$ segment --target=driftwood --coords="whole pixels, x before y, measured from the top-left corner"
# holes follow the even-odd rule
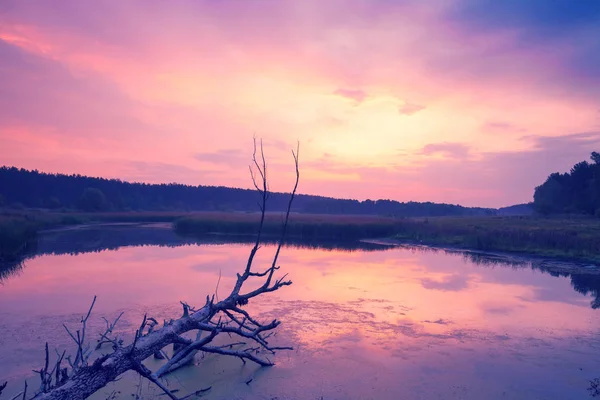
[[[25,382],[24,390],[14,399],[57,400],[71,400],[84,399],[115,380],[125,372],[133,370],[159,387],[169,399],[179,400],[198,395],[210,388],[203,389],[180,398],[164,385],[159,378],[189,363],[197,352],[212,353],[239,358],[243,362],[251,361],[262,366],[274,365],[267,355],[280,350],[291,350],[291,347],[279,347],[270,345],[268,339],[281,322],[275,319],[265,324],[255,319],[243,308],[249,301],[262,294],[275,291],[292,283],[285,276],[275,279],[275,274],[279,269],[277,262],[285,236],[291,207],[299,182],[298,149],[292,151],[296,172],[296,181],[291,194],[280,237],[271,265],[260,273],[252,270],[254,258],[260,246],[268,196],[267,165],[261,140],[260,145],[260,159],[257,159],[257,148],[255,139],[252,162],[250,169],[253,183],[261,197],[260,206],[261,213],[257,236],[243,272],[237,275],[235,286],[226,298],[215,302],[215,295],[207,296],[204,305],[198,309],[182,302],[183,316],[178,319],[165,322],[161,328],[155,319],[145,316],[130,345],[124,346],[122,339],[112,335],[120,316],[112,323],[105,319],[106,331],[101,334],[94,349],[86,339],[86,324],[92,312],[96,300],[95,296],[88,313],[81,320],[81,329],[74,332],[63,326],[76,345],[75,357],[56,352],[56,361],[50,362],[49,344],[45,344],[45,359],[43,367],[35,371],[40,377],[40,388],[32,394]],[[155,372],[149,370],[142,362],[150,357],[165,358],[164,348],[173,344],[173,355]],[[262,279],[262,285],[253,291],[244,291],[244,284],[250,279]],[[226,345],[217,345],[213,342],[222,333],[235,339]],[[111,346],[112,350],[109,354],[97,355],[104,345]],[[196,331],[195,339],[190,339],[183,334]],[[0,394],[6,385],[0,383]]]

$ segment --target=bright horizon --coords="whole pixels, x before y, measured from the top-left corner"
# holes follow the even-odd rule
[[[232,1],[182,1],[175,3],[128,1],[82,2],[71,0],[39,4],[9,0],[0,5],[0,164],[52,173],[77,174],[151,183],[175,183],[252,188],[247,166],[251,160],[253,135],[264,140],[273,191],[288,191],[293,183],[293,162],[290,151],[300,141],[300,193],[340,198],[427,201],[485,207],[499,207],[532,201],[533,190],[553,171],[564,172],[600,147],[600,1],[582,0],[578,2],[439,0],[429,2],[372,0]]]

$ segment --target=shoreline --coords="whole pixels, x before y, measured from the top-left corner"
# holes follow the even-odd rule
[[[48,233],[68,231],[84,229],[103,227],[135,227],[135,226],[156,228],[159,229],[172,229],[172,223],[164,222],[155,222],[151,221],[145,222],[101,222],[103,221],[95,223],[93,222],[74,225],[63,225],[46,229],[42,229],[38,231],[38,234],[43,234]]]
[[[581,272],[600,275],[600,263],[573,258],[551,256],[547,256],[524,252],[518,252],[486,250],[481,250],[470,248],[431,243],[419,243],[390,238],[380,238],[376,239],[368,239],[360,240],[363,242],[394,247],[431,249],[451,253],[459,253],[472,256],[481,256],[489,259],[507,263],[528,263],[536,265],[547,270],[569,272]]]
[[[496,257],[511,261],[516,259],[539,263],[570,263],[584,269],[597,269],[600,265],[600,219],[587,218],[495,217],[459,217],[403,218],[326,214],[293,214],[290,219],[287,235],[291,239],[310,242],[331,241],[351,241],[385,245],[424,246],[435,249]],[[185,213],[165,212],[59,213],[27,211],[20,213],[0,214],[0,259],[8,260],[17,258],[28,245],[37,241],[37,235],[49,232],[76,230],[94,227],[144,226],[171,230],[184,237],[208,234],[255,236],[258,225],[258,214],[210,212]],[[280,214],[267,215],[262,235],[278,237],[281,231]]]
[[[575,270],[580,272],[585,271],[594,274],[600,274],[600,263],[591,261],[588,262],[574,258],[568,258],[547,256],[524,252],[515,252],[496,250],[480,250],[472,248],[430,243],[419,243],[387,237],[362,239],[356,240],[359,242],[393,247],[414,248],[422,248],[448,252],[453,253],[459,253],[476,256],[482,256],[491,259],[496,259],[501,262],[514,263],[536,263],[541,267],[568,272]],[[94,228],[111,227],[139,227],[159,229],[171,229],[175,231],[172,223],[159,222],[150,222],[107,222],[89,223],[71,226],[62,226],[48,229],[40,230],[39,234]],[[208,234],[212,236],[252,236],[249,234],[232,234],[224,232],[213,232]]]

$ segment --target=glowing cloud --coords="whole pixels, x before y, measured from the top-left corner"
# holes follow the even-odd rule
[[[572,163],[584,159],[598,143],[572,134],[600,132],[600,74],[600,3],[594,0],[541,2],[452,0],[418,1],[353,0],[225,1],[192,0],[166,4],[131,1],[84,2],[64,0],[45,5],[9,0],[0,9],[0,157],[7,164],[49,171],[87,174],[149,181],[250,187],[245,170],[253,133],[265,139],[270,160],[283,172],[289,163],[289,149],[300,139],[304,165],[320,164],[319,169],[309,167],[300,188],[305,193],[360,199],[373,198],[461,203],[467,205],[498,206],[531,200],[533,189],[552,171],[568,169]],[[273,181],[274,190],[286,190],[286,171]],[[575,146],[557,148],[552,140]]]

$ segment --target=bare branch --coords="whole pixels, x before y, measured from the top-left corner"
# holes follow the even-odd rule
[[[297,146],[295,153],[292,149],[292,154],[294,159],[296,178],[293,190],[292,190],[286,211],[286,215],[281,235],[275,255],[272,264],[272,268],[275,268],[279,255],[280,251],[286,235],[289,220],[289,216],[291,209],[292,204],[297,191],[300,176],[299,167],[299,143],[298,141]]]
[[[173,400],[181,400],[176,396],[166,387],[157,379],[153,376],[151,371],[140,362],[139,362],[133,367],[139,374],[152,382],[162,390],[169,397]]]
[[[175,355],[155,373],[155,377],[160,377],[167,373],[174,370],[176,365],[186,363],[188,355],[200,349],[205,345],[210,342],[220,333],[220,329],[211,327],[210,331],[210,335],[203,339],[201,339],[201,332],[199,332],[195,341],[188,344]]]
[[[227,355],[237,357],[244,361],[247,359],[252,361],[262,366],[272,366],[275,364],[268,359],[264,360],[256,356],[249,351],[237,351],[229,350],[218,347],[208,346],[202,347],[202,351],[210,353],[214,353],[223,355]]]
[[[116,347],[120,346],[118,337],[113,339],[108,336],[112,333],[120,319],[125,312],[121,312],[115,320],[111,323],[104,317],[102,317],[106,325],[106,329],[104,333],[100,334],[100,338],[96,346],[96,350],[100,349],[104,343],[112,343]]]
[[[256,240],[251,250],[244,271],[239,275],[232,290],[226,298],[219,300],[218,291],[221,275],[220,271],[214,294],[206,297],[205,305],[197,309],[182,301],[182,316],[177,319],[165,320],[163,326],[158,329],[158,321],[145,315],[130,345],[126,346],[118,337],[112,337],[116,325],[122,317],[123,312],[111,323],[105,318],[106,329],[99,336],[95,349],[99,350],[104,343],[111,343],[113,351],[109,354],[98,355],[91,365],[87,362],[94,351],[87,341],[87,325],[96,301],[96,295],[87,313],[81,320],[81,329],[73,332],[63,323],[64,328],[77,347],[74,362],[69,355],[56,353],[56,362],[51,362],[47,343],[45,349],[45,361],[42,368],[36,372],[40,375],[40,391],[33,396],[35,400],[60,400],[64,399],[83,400],[124,373],[133,370],[156,385],[171,399],[180,399],[158,379],[166,374],[190,363],[198,352],[218,354],[239,358],[242,362],[251,361],[261,366],[270,366],[274,364],[265,354],[273,354],[278,350],[291,350],[291,347],[271,346],[268,340],[281,322],[275,319],[265,324],[261,323],[242,308],[251,299],[262,294],[275,291],[292,283],[286,275],[276,279],[275,274],[280,268],[276,264],[287,233],[292,203],[296,195],[299,179],[298,147],[292,153],[295,165],[296,179],[287,207],[280,237],[270,267],[259,272],[251,271],[255,256],[260,247],[264,227],[269,187],[267,180],[267,164],[262,140],[259,149],[255,137],[250,171],[253,183],[261,197],[260,218]],[[169,345],[173,346],[173,355],[153,374],[142,362],[153,355],[161,357],[166,354],[164,350]],[[251,278],[263,280],[259,287],[241,295],[245,283]],[[212,345],[213,341],[222,333],[228,335],[232,339],[230,343]],[[198,331],[194,341],[183,336],[192,331]],[[60,367],[64,358],[69,362],[70,369]],[[192,393],[183,399],[200,394],[209,388]],[[21,396],[26,400],[27,388],[26,384]],[[50,364],[54,368],[49,372]]]
[[[218,292],[220,282],[221,278],[221,270],[219,267],[219,275],[216,286],[215,291],[215,296],[217,300],[218,301],[219,301]]]

